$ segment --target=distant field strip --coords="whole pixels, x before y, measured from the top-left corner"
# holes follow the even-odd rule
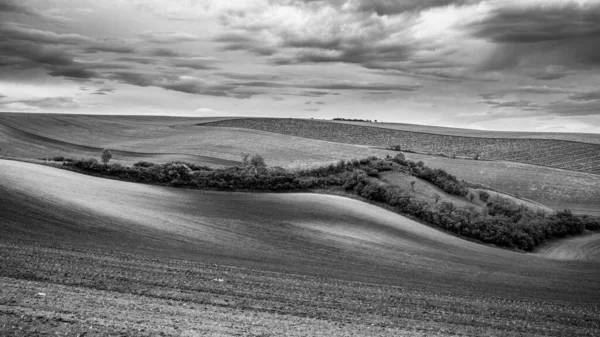
[[[300,137],[343,143],[383,147],[394,145],[400,145],[403,150],[410,150],[422,153],[441,154],[448,156],[458,156],[475,157],[479,155],[481,159],[504,160],[597,174],[600,174],[600,145],[587,143],[560,140],[536,139],[486,138],[456,136],[398,130],[310,120],[258,118],[256,119],[235,119],[212,122],[200,125],[251,129],[277,133]]]

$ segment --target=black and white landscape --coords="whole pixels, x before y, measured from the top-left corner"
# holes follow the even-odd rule
[[[600,336],[600,48],[600,3],[594,0],[452,1],[330,0],[174,1],[0,0],[0,335],[7,336],[513,336]]]

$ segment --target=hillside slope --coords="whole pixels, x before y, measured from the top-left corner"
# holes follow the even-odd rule
[[[161,163],[178,160],[204,165],[237,165],[243,153],[260,153],[270,166],[281,166],[287,168],[304,168],[333,163],[341,159],[363,158],[369,156],[384,157],[395,152],[365,147],[289,136],[263,131],[194,125],[215,120],[215,118],[179,118],[159,116],[100,116],[37,114],[0,114],[0,157],[37,158],[59,156],[75,158],[88,157],[99,158],[101,148],[111,148],[114,161],[130,165],[141,160]],[[600,175],[577,172],[532,165],[498,161],[466,160],[407,153],[407,158],[417,161],[423,161],[429,166],[443,169],[462,179],[539,202],[556,210],[570,209],[578,213],[600,214]]]
[[[429,154],[442,154],[450,157],[455,156],[511,161],[590,173],[600,174],[600,144],[578,142],[559,140],[537,139],[488,138],[461,136],[400,130],[313,120],[262,118],[224,120],[201,124],[208,126],[218,126],[232,128],[241,128],[266,131],[300,137],[350,144],[365,145],[385,148],[396,145],[400,145],[402,149]]]
[[[417,279],[426,274],[434,274],[441,278],[458,277],[477,283],[487,273],[505,273],[496,281],[511,283],[518,281],[535,286],[533,280],[522,276],[534,270],[540,274],[574,272],[578,267],[569,267],[532,256],[489,247],[457,238],[375,206],[342,197],[307,194],[259,194],[198,191],[128,183],[87,176],[44,166],[1,160],[0,165],[3,173],[0,177],[2,229],[3,238],[50,241],[95,247],[191,256],[195,259],[226,259],[235,263],[250,264],[315,273],[331,273],[367,279],[376,271],[379,278],[390,283],[401,270],[409,271]],[[476,270],[477,279],[469,273]],[[560,282],[561,276],[554,276]]]
[[[356,125],[414,132],[420,132],[444,135],[489,138],[502,138],[525,139],[543,139],[562,140],[596,144],[600,144],[600,134],[584,133],[552,132],[534,132],[512,131],[482,130],[446,127],[401,123],[369,122],[351,121],[331,121],[337,123]]]
[[[268,334],[345,336],[355,334],[375,336],[438,336],[524,335],[575,336],[598,335],[599,330],[600,271],[597,263],[556,261],[539,256],[498,249],[456,238],[375,206],[342,197],[307,194],[260,194],[200,191],[138,184],[98,178],[35,164],[0,160],[0,316],[0,335],[42,334],[101,335],[106,333],[139,336],[166,335],[255,335]]]

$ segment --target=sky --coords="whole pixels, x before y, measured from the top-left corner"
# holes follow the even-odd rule
[[[227,0],[0,0],[0,111],[25,112],[193,116],[229,116],[323,118],[356,118],[382,121],[497,130],[600,133],[600,0]]]

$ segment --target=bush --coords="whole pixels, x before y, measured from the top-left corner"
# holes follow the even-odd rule
[[[479,196],[480,200],[484,202],[488,202],[489,198],[490,198],[490,194],[488,192],[484,191],[479,191]]]
[[[109,149],[104,149],[101,154],[101,159],[104,164],[108,164],[108,163],[112,157],[112,154]]]

